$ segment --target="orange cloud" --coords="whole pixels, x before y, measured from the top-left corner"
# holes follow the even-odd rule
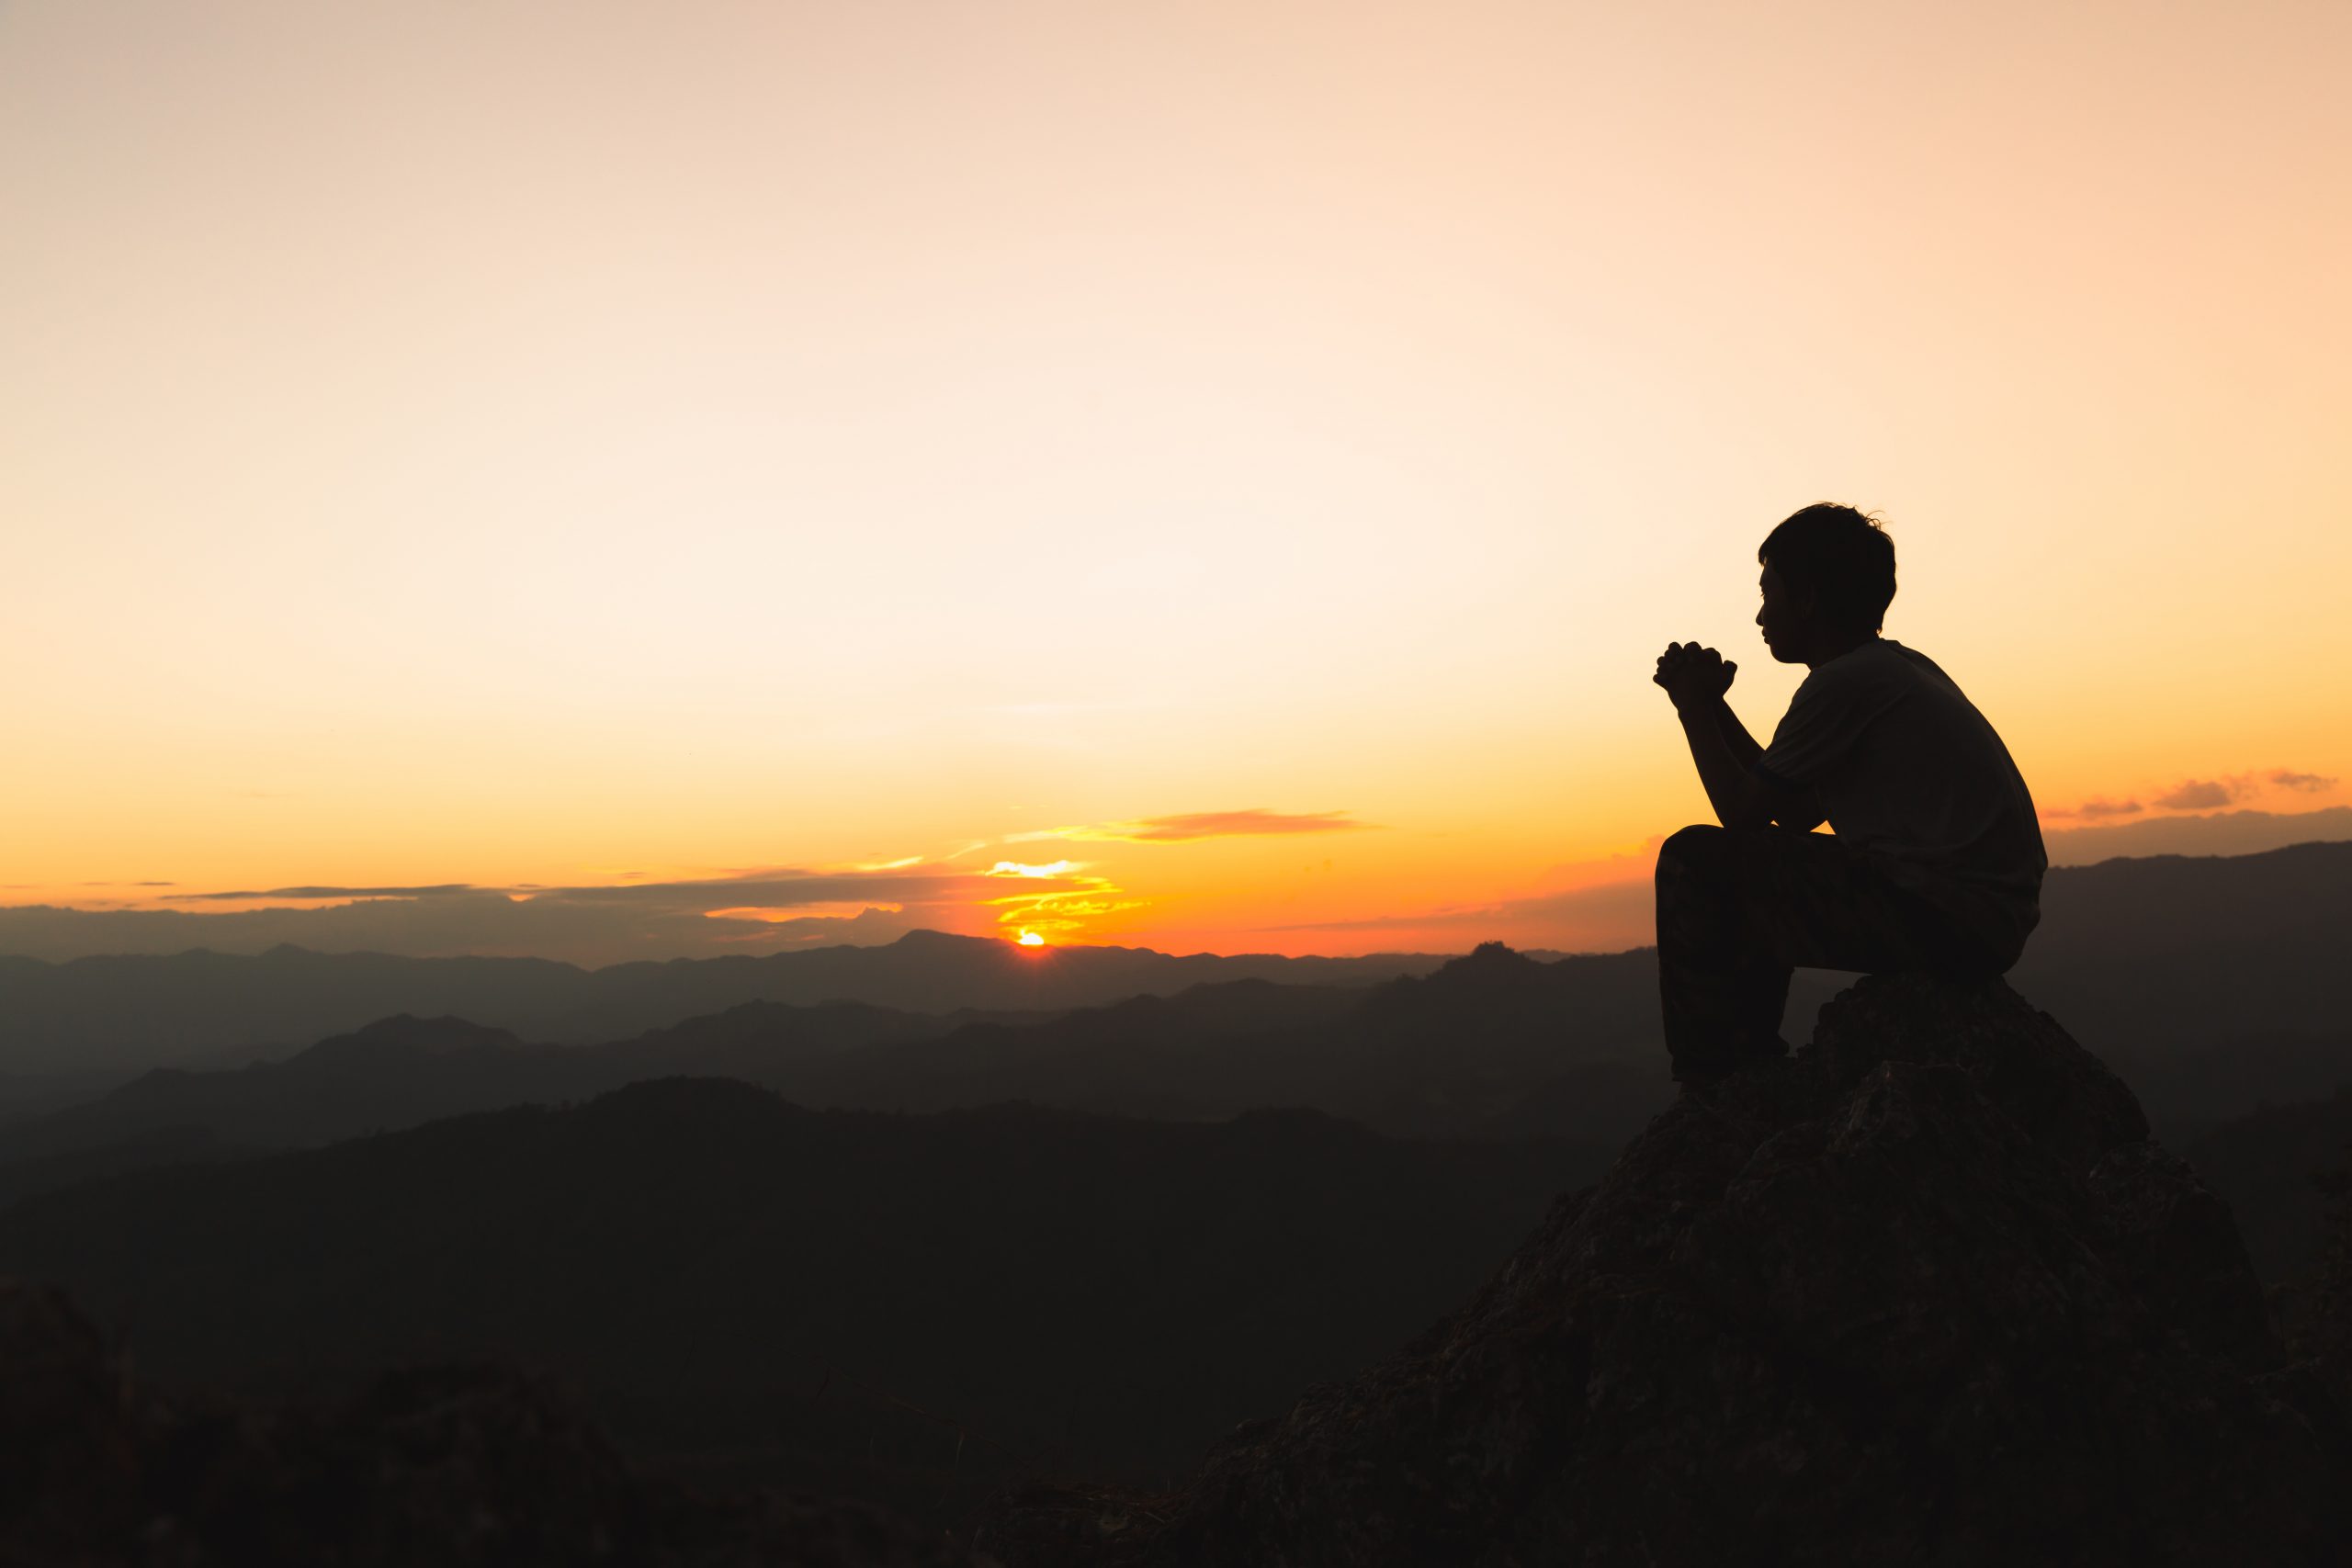
[[[2169,791],[2155,797],[2155,805],[2167,809],[2185,810],[2211,809],[2232,804],[2245,792],[2245,787],[2235,781],[2189,779],[2183,782]]]
[[[1289,835],[1362,830],[1374,826],[1354,820],[1349,812],[1285,813],[1262,808],[1170,815],[1120,822],[1054,829],[1021,838],[1055,838],[1144,843],[1179,842],[1223,837]]]
[[[2331,788],[2338,782],[2335,778],[2279,769],[2267,775],[2267,782],[2276,786],[2306,793],[2318,793]]]
[[[2153,806],[2159,810],[2189,812],[2209,811],[2230,806],[2274,788],[2317,795],[2335,788],[2336,778],[2277,767],[2268,771],[2256,770],[2211,778],[2188,778],[2149,797]],[[2117,802],[2099,798],[2072,808],[2045,808],[2040,815],[2051,820],[2114,818],[2139,815],[2144,808],[2138,798]]]
[[[702,915],[706,919],[753,921],[775,926],[804,919],[847,920],[867,913],[893,915],[903,913],[903,905],[844,903],[830,905],[785,906],[750,906],[703,910]]]
[[[2041,813],[2043,817],[2052,819],[2084,818],[2088,819],[2109,818],[2138,815],[2145,809],[2137,799],[2121,802],[2113,802],[2101,798],[2089,801],[2072,808],[2047,808]]]

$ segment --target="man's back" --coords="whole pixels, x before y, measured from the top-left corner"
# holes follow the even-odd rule
[[[2047,863],[2030,792],[1997,733],[1945,672],[1928,657],[1890,639],[1874,637],[1812,669],[1755,767],[1779,785],[1813,789],[1838,838],[1883,863],[1890,877],[1946,912],[1961,929],[2012,960],[2038,919],[2038,893]]]

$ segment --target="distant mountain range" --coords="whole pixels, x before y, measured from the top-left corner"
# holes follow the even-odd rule
[[[391,1018],[322,1042],[283,1061],[215,1071],[156,1070],[85,1104],[0,1129],[0,1200],[60,1185],[89,1170],[312,1145],[471,1111],[583,1100],[635,1081],[677,1075],[727,1077],[762,1085],[808,1106],[923,1112],[1017,1101],[1160,1120],[1215,1122],[1263,1107],[1307,1107],[1402,1136],[1559,1137],[1612,1148],[1670,1094],[1662,1059],[1646,1045],[1655,970],[1643,953],[1541,963],[1494,945],[1428,976],[1362,989],[1234,981],[1044,1018],[914,1014],[847,1002],[808,1007],[757,1001],[624,1041],[592,1046],[537,1045],[460,1019]]]
[[[0,1010],[10,1055],[73,1061],[80,1050],[125,1064],[165,1048],[181,1057],[311,1018],[357,1016],[301,1039],[272,1067],[153,1073],[92,1102],[38,1118],[37,1077],[10,1086],[22,1109],[0,1132],[0,1194],[38,1184],[24,1161],[76,1159],[109,1144],[201,1134],[226,1148],[310,1144],[499,1105],[582,1099],[643,1077],[684,1072],[745,1078],[811,1105],[923,1111],[1016,1100],[1161,1119],[1211,1120],[1267,1105],[1306,1105],[1394,1134],[1623,1139],[1667,1099],[1652,951],[1541,962],[1492,946],[1467,959],[1178,958],[1144,950],[1070,948],[1028,953],[1001,942],[921,933],[888,946],[586,970],[527,960],[418,960],[281,951],[253,959],[204,954],[0,966]],[[2320,1097],[2352,1079],[2352,844],[2315,844],[2233,859],[2120,861],[2051,874],[2044,922],[2011,982],[2132,1081],[2160,1127],[2182,1140],[2256,1106]],[[1852,977],[1801,971],[1785,1032],[1802,1043],[1815,1009]]]
[[[2124,1075],[2166,1136],[2178,1141],[2264,1102],[2310,1099],[2352,1080],[2352,843],[2319,843],[2237,857],[2122,859],[2050,874],[2044,919],[2009,981],[2038,1006],[2065,1020],[2077,1039]]]
[[[0,957],[0,1074],[119,1071],[287,1053],[391,1015],[454,1016],[552,1044],[607,1043],[756,1000],[803,1005],[851,1000],[910,1011],[1054,1012],[1231,980],[1260,979],[1298,985],[1361,987],[1437,969],[1448,955],[1395,954],[1341,958],[1162,953],[1148,948],[1076,946],[1024,950],[1001,941],[918,931],[885,946],[824,948],[764,955],[625,964],[594,970],[532,958],[405,958],[375,953],[326,954],[286,946],[252,957],[206,953],[79,959],[61,964]]]

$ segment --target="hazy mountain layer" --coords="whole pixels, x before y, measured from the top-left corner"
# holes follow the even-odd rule
[[[390,1015],[456,1016],[535,1041],[575,1044],[617,1040],[755,1000],[806,1005],[845,999],[912,1011],[1056,1011],[1222,981],[1258,977],[1304,985],[1366,985],[1438,968],[1445,955],[1390,955],[1348,959],[1164,954],[1148,949],[1080,947],[1026,950],[998,941],[920,931],[886,946],[826,948],[779,954],[621,964],[594,970],[529,958],[404,958],[366,953],[327,954],[284,947],[253,958],[211,953],[83,959],[57,964],[0,961],[0,1073],[139,1071],[238,1052],[281,1054]]]
[[[919,1039],[956,1028],[958,1020],[843,1003],[804,1008],[755,1003],[634,1040],[594,1048],[533,1044],[462,1020],[395,1017],[319,1043],[282,1061],[215,1071],[156,1070],[82,1106],[0,1129],[0,1196],[37,1189],[25,1165],[119,1145],[165,1150],[171,1139],[198,1139],[228,1153],[318,1145],[367,1133],[396,1130],[444,1117],[522,1104],[553,1104],[586,1099],[641,1079],[685,1074],[774,1083],[834,1054]]]
[[[807,1106],[923,1111],[1020,1101],[1162,1120],[1216,1121],[1261,1107],[1306,1106],[1399,1135],[1556,1136],[1613,1145],[1663,1105],[1670,1090],[1661,1059],[1643,1043],[1654,982],[1647,954],[1540,963],[1493,946],[1424,977],[1363,990],[1232,982],[1027,1022],[957,1020],[840,1003],[809,1009],[755,1002],[628,1041],[586,1047],[533,1045],[458,1020],[389,1019],[274,1063],[216,1072],[155,1071],[85,1106],[0,1130],[0,1200],[62,1184],[87,1170],[315,1144],[474,1111],[582,1100],[631,1082],[684,1073],[762,1083]]]

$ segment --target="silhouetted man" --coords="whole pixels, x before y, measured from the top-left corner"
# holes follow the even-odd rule
[[[1878,633],[1895,589],[1894,544],[1877,524],[1850,507],[1823,503],[1799,510],[1772,530],[1758,551],[1762,604],[1756,619],[1775,659],[1810,668],[1767,748],[1757,744],[1724,701],[1737,666],[1696,643],[1668,645],[1654,677],[1673,700],[1719,827],[1690,826],[1664,841],[1657,867],[1657,909],[1665,1035],[1678,1081],[1703,1081],[1788,1050],[1779,1032],[1792,966],[1996,975],[2014,965],[2034,924],[2046,859],[2029,791],[1995,729],[1933,661]],[[1826,818],[1834,837],[1810,831]]]

